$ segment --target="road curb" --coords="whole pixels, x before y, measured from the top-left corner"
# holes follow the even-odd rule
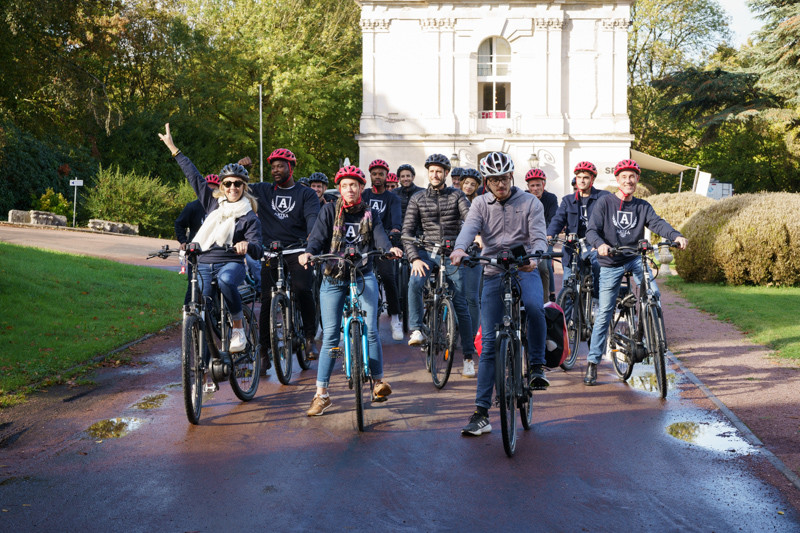
[[[667,354],[671,362],[677,366],[685,376],[705,394],[708,399],[712,401],[729,420],[743,436],[757,451],[757,453],[763,456],[800,491],[800,477],[793,471],[785,465],[785,463],[767,448],[764,444],[746,425],[734,412],[730,409],[695,375],[668,349]]]

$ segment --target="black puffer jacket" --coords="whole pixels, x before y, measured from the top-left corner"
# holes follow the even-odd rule
[[[435,242],[440,242],[447,238],[455,240],[459,233],[463,222],[469,212],[470,202],[461,190],[450,187],[439,189],[429,187],[423,192],[412,196],[408,204],[403,224],[402,235],[411,237],[415,236],[415,229],[421,226],[423,239]],[[404,242],[405,251],[410,262],[419,258],[419,252],[417,247],[408,242]]]
[[[407,210],[407,207],[411,197],[418,192],[426,190],[416,185],[413,182],[409,188],[400,186],[391,191],[395,194],[400,198],[401,202],[401,210],[403,219]]]

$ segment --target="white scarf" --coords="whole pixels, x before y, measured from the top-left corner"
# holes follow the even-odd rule
[[[251,203],[246,197],[243,196],[239,201],[232,203],[223,198],[218,199],[219,207],[209,214],[196,235],[194,240],[200,244],[202,250],[206,251],[213,245],[223,246],[227,244],[231,245],[233,240],[236,220],[240,217],[245,215],[252,210]]]

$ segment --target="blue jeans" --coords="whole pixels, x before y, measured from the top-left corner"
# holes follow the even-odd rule
[[[243,283],[245,276],[245,272],[244,263],[240,261],[234,261],[223,263],[198,263],[198,272],[201,282],[203,296],[207,300],[213,296],[212,291],[212,280],[216,278],[218,283],[219,288],[224,297],[233,320],[239,320],[243,318],[241,296],[238,290],[238,286]]]
[[[261,274],[261,270],[262,266],[260,261],[254,259],[248,255],[245,256],[250,274],[256,284],[257,290],[260,291],[262,283]]]
[[[449,285],[453,292],[453,299],[459,332],[461,339],[461,344],[465,359],[471,359],[475,351],[473,330],[465,294],[462,269],[452,267],[449,259],[445,258],[442,268],[446,268],[448,273],[446,277]],[[423,330],[423,289],[425,282],[430,274],[427,270],[424,276],[411,275],[409,279],[408,295],[409,307],[409,330]],[[420,250],[420,259],[430,266],[441,261],[433,262],[426,250]]]
[[[600,266],[597,259],[597,250],[592,250],[589,255],[589,258],[591,262],[593,278],[593,285],[592,298],[599,298],[599,288]],[[571,269],[569,263],[563,264],[563,270],[562,287],[565,283],[571,273]]]
[[[637,285],[641,287],[642,283],[643,271],[640,257],[635,257],[624,265],[617,267],[601,267],[599,279],[599,298],[597,314],[595,318],[592,334],[590,350],[586,362],[599,363],[606,348],[609,325],[613,317],[614,310],[623,275],[626,270],[630,270]],[[653,281],[651,285],[656,295],[660,295],[657,285]]]
[[[501,323],[504,312],[502,288],[502,275],[485,276],[481,300],[482,350],[479,364],[475,405],[489,409],[492,403],[492,394],[495,382],[495,355],[496,325]],[[543,304],[543,288],[538,270],[534,268],[533,272],[517,272],[521,292],[522,302],[525,308],[527,319],[527,335],[528,357],[530,364],[545,364],[546,325]]]
[[[480,296],[481,278],[483,271],[483,265],[477,265],[470,267],[462,266],[460,267],[463,271],[462,277],[464,290],[472,326],[472,332],[473,340],[480,325]]]
[[[323,337],[319,358],[316,387],[328,388],[331,376],[336,360],[330,357],[330,350],[338,346],[340,341],[344,301],[349,292],[349,281],[339,281],[325,275],[322,281],[320,289],[320,302]],[[367,314],[364,318],[366,322],[369,353],[369,363],[370,373],[373,379],[383,379],[382,358],[382,348],[379,341],[378,328],[378,284],[374,273],[369,273],[359,280],[360,304],[362,309]]]

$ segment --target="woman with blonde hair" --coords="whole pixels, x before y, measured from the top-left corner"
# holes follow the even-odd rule
[[[247,191],[249,175],[246,169],[238,163],[226,164],[219,173],[220,188],[214,191],[207,186],[205,180],[189,158],[176,148],[169,127],[166,123],[164,135],[159,133],[159,137],[170,150],[196,194],[206,213],[206,219],[193,240],[199,243],[203,252],[198,259],[198,268],[204,299],[212,296],[212,280],[216,278],[220,290],[224,296],[232,317],[231,352],[239,352],[245,349],[247,343],[242,322],[243,317],[241,297],[237,288],[245,280],[245,268],[243,258],[246,254],[257,260],[262,256],[261,223],[256,213],[258,204],[256,198]]]

